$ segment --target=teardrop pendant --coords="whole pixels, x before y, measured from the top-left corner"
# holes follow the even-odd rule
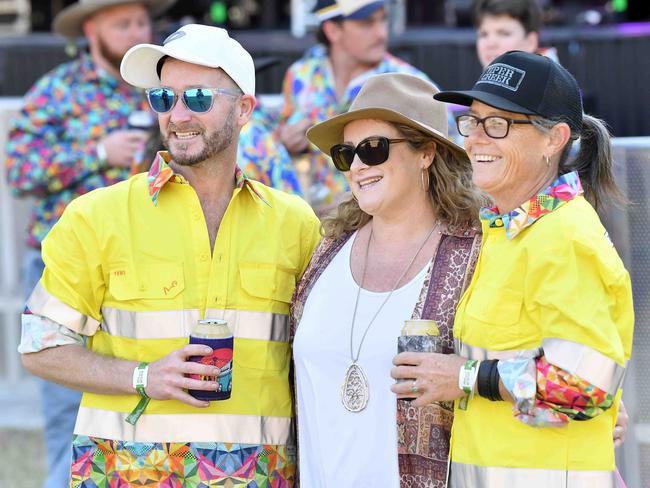
[[[365,409],[368,403],[369,397],[369,388],[366,376],[360,366],[353,362],[348,368],[345,375],[343,384],[341,388],[341,398],[343,405],[348,411],[355,412],[359,412]]]

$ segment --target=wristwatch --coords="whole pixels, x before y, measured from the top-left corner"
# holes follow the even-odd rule
[[[107,153],[104,144],[101,142],[99,142],[96,147],[96,151],[99,163],[106,163],[107,161]]]

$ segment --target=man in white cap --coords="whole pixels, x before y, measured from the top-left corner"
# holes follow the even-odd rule
[[[121,74],[131,84],[146,89],[149,103],[158,116],[161,132],[169,152],[159,153],[148,175],[141,173],[124,182],[79,197],[68,208],[42,244],[46,270],[27,303],[22,323],[24,338],[47,335],[52,338],[43,349],[22,355],[24,365],[33,373],[84,392],[73,439],[73,486],[293,486],[296,455],[292,432],[292,405],[289,381],[289,304],[294,288],[319,240],[319,223],[310,207],[301,199],[246,178],[236,163],[239,132],[250,117],[255,104],[255,75],[252,57],[221,28],[187,24],[166,39],[163,46],[144,44],[131,48],[122,61]],[[187,341],[198,319],[225,319],[234,337],[234,356],[229,367],[210,362],[223,351]],[[196,399],[219,390],[218,374],[233,371],[230,399],[215,401]]]
[[[146,109],[146,100],[142,93],[125,83],[119,73],[119,64],[124,53],[135,44],[152,40],[150,15],[160,14],[175,0],[81,0],[60,12],[55,18],[53,28],[55,32],[71,39],[84,35],[88,42],[88,53],[82,53],[77,59],[60,65],[37,81],[25,97],[21,114],[13,120],[8,142],[6,165],[9,185],[17,196],[33,198],[35,207],[28,230],[28,248],[23,267],[23,286],[26,295],[34,287],[43,270],[40,249],[42,240],[62,214],[66,205],[76,197],[93,189],[109,185],[127,178],[135,159],[145,142],[148,134],[141,130],[129,130],[127,121],[130,115]],[[48,476],[44,486],[48,488],[60,488],[68,484],[71,438],[80,397],[78,393],[44,381],[42,385],[42,399],[45,422],[45,438],[48,463]]]
[[[284,105],[280,117],[280,139],[292,155],[306,154],[309,160],[312,183],[309,199],[317,210],[325,213],[331,208],[337,197],[348,188],[345,180],[326,157],[317,148],[309,146],[305,133],[310,126],[347,111],[365,81],[372,75],[391,72],[398,72],[412,74],[428,80],[427,75],[387,51],[388,37],[387,2],[374,0],[318,0],[314,12],[320,23],[317,38],[319,43],[311,48],[287,70],[283,84]]]

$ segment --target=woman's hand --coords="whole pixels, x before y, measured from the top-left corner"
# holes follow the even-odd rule
[[[415,398],[411,405],[418,407],[438,401],[451,401],[463,396],[464,392],[458,386],[459,370],[468,359],[452,354],[404,352],[397,355],[393,360],[394,367],[391,371],[391,376],[395,379],[405,379],[412,380],[394,384],[391,389],[400,398]]]
[[[629,417],[622,399],[620,400],[618,413],[616,423],[614,430],[613,437],[615,447],[620,447],[624,442],[628,425]]]

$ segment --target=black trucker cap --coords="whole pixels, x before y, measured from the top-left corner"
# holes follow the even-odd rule
[[[465,91],[442,91],[433,95],[436,100],[467,106],[476,100],[496,108],[510,112],[540,116],[554,120],[560,120],[568,124],[572,133],[572,138],[578,137],[581,131],[583,110],[580,92],[577,82],[569,72],[558,63],[543,55],[527,53],[522,51],[509,51],[495,59],[484,71],[471,90]]]

